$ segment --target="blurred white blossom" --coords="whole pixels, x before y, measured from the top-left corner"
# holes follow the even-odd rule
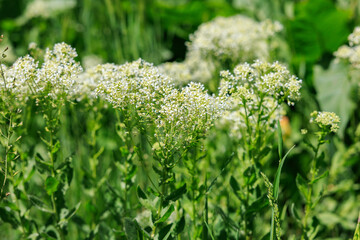
[[[234,66],[239,63],[247,61],[252,61],[256,59],[265,60],[269,59],[272,47],[268,40],[274,37],[276,33],[282,30],[282,25],[278,22],[274,22],[267,20],[261,22],[257,22],[250,18],[240,15],[229,17],[218,17],[209,22],[201,24],[196,32],[190,36],[190,42],[187,43],[188,51],[184,62],[180,63],[166,63],[161,66],[162,71],[172,77],[177,85],[184,85],[191,81],[201,82],[205,83],[217,77],[217,70]]]
[[[343,45],[333,54],[335,55],[337,60],[344,60],[349,62],[354,68],[359,69],[360,69],[360,44],[359,46],[360,40],[360,27],[356,27],[353,32],[348,37],[349,42],[349,46],[347,45]]]

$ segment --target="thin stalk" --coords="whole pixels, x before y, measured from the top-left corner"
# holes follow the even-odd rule
[[[55,162],[53,150],[54,144],[53,128],[52,125],[49,129],[49,144],[50,162],[52,167],[51,168],[51,176],[55,178],[56,177],[55,170]],[[55,216],[56,221],[59,222],[59,218],[57,209],[56,204],[54,193],[52,193],[51,196],[51,202],[53,207],[53,211]],[[65,238],[64,234],[61,228],[57,225],[57,228],[59,232],[61,240],[64,240]],[[54,118],[52,108],[49,115],[49,120]],[[59,115],[57,116],[60,116],[60,109],[58,113]]]
[[[2,65],[2,61],[0,61],[0,69],[1,75],[3,79],[4,84],[4,88],[7,90],[6,80],[3,69]]]
[[[157,213],[158,218],[160,219],[161,215],[162,208],[166,194],[167,190],[167,186],[166,182],[162,182],[160,196],[160,204]],[[162,173],[162,178],[165,179],[167,174],[166,162],[165,161],[165,166],[163,166]],[[155,237],[156,232],[157,228],[157,224],[155,224],[152,234],[153,237]]]
[[[11,148],[9,144],[11,135],[12,117],[10,114],[9,120],[9,124],[7,133],[6,146],[5,154],[4,159],[4,176],[4,180],[1,189],[0,195],[0,199],[2,199],[2,196],[5,185],[7,180],[8,168],[8,156],[10,148]]]
[[[305,215],[303,225],[303,230],[301,239],[307,239],[306,236],[306,231],[308,218],[311,213],[312,203],[312,190],[313,184],[311,183],[315,180],[316,176],[316,160],[321,143],[319,142],[316,148],[315,153],[312,164],[311,171],[311,180],[309,184],[308,185],[308,198],[306,204],[305,211]]]

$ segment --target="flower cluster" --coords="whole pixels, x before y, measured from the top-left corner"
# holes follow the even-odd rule
[[[183,85],[191,81],[201,82],[205,83],[214,78],[214,73],[219,69],[227,68],[244,61],[252,61],[256,59],[267,60],[271,51],[274,47],[270,45],[268,39],[273,38],[276,33],[282,30],[282,24],[268,20],[261,22],[257,22],[247,17],[241,15],[237,15],[232,17],[218,17],[207,23],[202,24],[195,33],[190,36],[190,42],[187,43],[188,50],[185,61],[180,63],[167,63],[161,66],[162,71],[175,79],[178,85]]]
[[[166,149],[179,149],[181,144],[189,145],[205,134],[225,107],[218,97],[211,96],[207,94],[202,84],[198,83],[192,83],[181,90],[176,89],[168,77],[160,73],[158,69],[151,64],[139,59],[139,60],[119,66],[112,64],[99,65],[92,70],[93,74],[94,82],[98,82],[96,92],[110,102],[117,108],[128,111],[132,110],[143,120],[154,124],[155,128],[155,137],[158,143],[164,145]]]
[[[156,120],[156,135],[160,141],[166,146],[176,146],[180,144],[188,145],[203,137],[213,124],[214,121],[222,114],[226,107],[226,105],[217,97],[209,95],[205,90],[203,85],[199,83],[191,83],[180,91],[175,89],[163,99],[161,108],[160,108],[158,117]]]
[[[233,75],[230,71],[222,71],[221,75],[223,78],[220,85],[220,95],[230,94],[240,98],[244,102],[251,103],[255,101],[264,99],[266,97],[273,99],[279,104],[285,102],[289,105],[294,105],[294,101],[297,101],[300,97],[300,90],[302,81],[295,76],[290,74],[286,67],[277,62],[271,63],[264,62],[257,60],[251,65],[247,63],[241,64],[235,67]]]
[[[282,106],[283,101],[289,105],[293,105],[300,97],[301,80],[290,74],[286,67],[277,62],[271,63],[256,61],[252,64],[245,63],[236,66],[233,73],[227,70],[221,72],[222,80],[220,84],[220,96],[227,98],[230,105],[232,105],[232,110],[224,114],[220,122],[222,126],[226,126],[234,137],[240,139],[249,135],[255,136],[261,132],[265,133],[274,131],[277,122],[285,112]]]
[[[360,27],[356,27],[353,32],[353,33],[348,36],[349,43],[349,47],[348,45],[344,45],[339,48],[334,54],[336,56],[337,60],[344,60],[349,62],[354,68],[359,69],[360,69]]]
[[[315,111],[311,113],[311,117],[310,122],[313,122],[317,124],[321,130],[325,132],[326,133],[334,132],[335,134],[339,128],[340,118],[335,113],[331,112],[319,112]]]
[[[75,80],[78,76],[83,70],[79,63],[75,59],[77,56],[76,50],[71,47],[71,46],[64,43],[54,44],[53,50],[47,49],[45,54],[44,61],[42,67],[38,72],[38,80],[43,83],[47,87],[54,90],[55,94],[58,92],[69,92],[72,88],[75,82]]]
[[[96,66],[96,72],[99,84],[96,90],[97,92],[116,107],[125,110],[134,108],[138,115],[145,120],[149,120],[156,117],[162,100],[166,96],[174,89],[170,79],[165,75],[161,74],[158,69],[151,64],[139,59],[139,60],[121,65],[107,64]]]
[[[58,43],[60,44],[55,44],[53,50],[47,49],[42,66],[39,69],[39,63],[30,56],[29,55],[20,58],[10,67],[4,70],[4,75],[7,83],[7,87],[13,92],[22,95],[35,94],[45,92],[51,96],[55,96],[60,93],[71,91],[77,77],[82,72],[82,68],[79,63],[75,61],[77,54],[75,50],[65,43]]]
[[[282,25],[277,22],[266,21],[259,23],[247,17],[240,15],[229,17],[218,17],[210,22],[202,24],[194,34],[190,36],[190,42],[188,45],[189,51],[200,51],[204,58],[209,57],[213,58],[228,59],[234,62],[239,62],[248,61],[256,59],[260,59],[264,60],[268,59],[269,47],[266,40],[282,30]]]
[[[213,74],[216,70],[216,69],[212,61],[210,61],[207,59],[203,59],[199,52],[188,52],[184,61],[182,62],[169,62],[159,65],[160,71],[169,76],[174,80],[174,84],[178,86],[185,86],[191,82],[197,82],[206,83],[213,78]]]

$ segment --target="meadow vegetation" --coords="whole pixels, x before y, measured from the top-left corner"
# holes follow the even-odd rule
[[[55,1],[34,0],[23,8],[23,13],[14,20],[3,20],[1,24],[7,32],[1,37],[0,88],[0,239],[228,239],[360,239],[360,185],[360,116],[357,110],[360,102],[360,33],[356,11],[358,2],[321,0],[303,1],[278,0],[260,7],[260,1],[178,1],[125,1],[109,0],[100,6],[94,1],[68,1],[60,8]],[[29,46],[12,47],[20,28],[25,40],[36,38]],[[170,43],[181,38],[187,43],[181,53],[175,51]],[[108,18],[91,19],[89,13],[95,9],[105,12]],[[30,27],[33,23],[62,27],[48,30]],[[184,29],[180,23],[185,15],[192,16]],[[45,38],[40,36],[60,29],[58,33]],[[73,29],[77,21],[81,22],[83,30]],[[64,35],[61,39],[74,44],[58,41],[57,34]],[[49,11],[35,11],[40,5]],[[103,35],[95,32],[104,26]],[[85,35],[77,38],[78,31]]]

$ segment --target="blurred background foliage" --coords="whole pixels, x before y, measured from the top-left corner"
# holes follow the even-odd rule
[[[57,42],[63,41],[76,48],[83,61],[92,56],[104,62],[122,63],[136,59],[140,57],[156,64],[166,61],[181,60],[185,57],[186,48],[184,44],[201,23],[209,21],[217,16],[229,16],[241,13],[262,21],[267,18],[281,21],[285,26],[284,37],[290,46],[292,63],[304,73],[308,71],[305,67],[320,61],[324,65],[329,64],[333,51],[346,42],[346,38],[358,21],[359,5],[356,0],[341,0],[337,1],[327,0],[302,1],[296,0],[184,0],[64,0],[0,0],[0,28],[14,51],[14,56],[21,56],[27,53],[27,49],[30,42],[35,42],[42,48],[48,47]],[[7,60],[13,61],[14,57]]]

